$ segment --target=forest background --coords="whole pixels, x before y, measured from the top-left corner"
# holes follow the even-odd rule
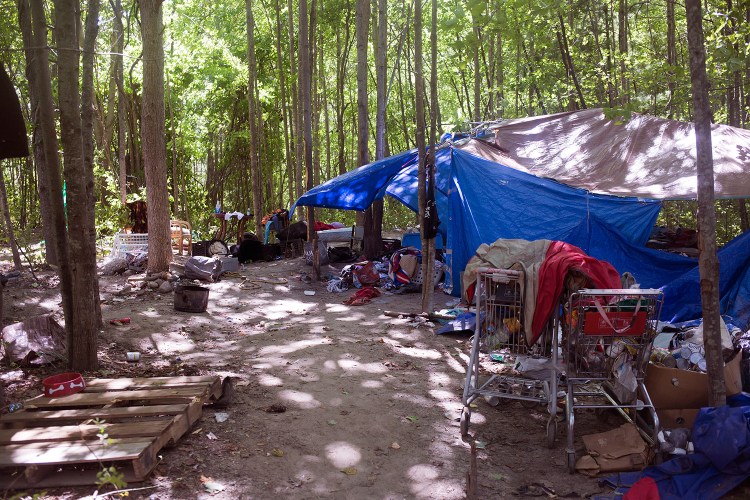
[[[481,122],[594,107],[625,117],[633,111],[686,121],[693,119],[685,6],[674,1],[540,2],[510,0],[413,3],[407,1],[251,0],[240,2],[140,0],[136,1],[0,0],[0,55],[20,95],[33,153],[27,158],[3,161],[2,187],[7,235],[11,226],[32,259],[31,245],[41,238],[56,245],[66,319],[78,317],[68,329],[89,332],[84,361],[71,352],[71,365],[94,366],[97,315],[98,294],[88,242],[93,235],[101,241],[127,225],[126,201],[148,200],[149,210],[192,222],[198,237],[208,237],[216,204],[228,211],[254,211],[256,229],[263,214],[289,205],[308,188],[374,159],[415,147],[425,136],[424,115],[434,116],[437,137],[444,131],[469,131]],[[750,120],[750,4],[728,0],[703,2],[709,93],[714,121],[745,128]],[[744,199],[717,202],[717,240],[722,244],[749,227]],[[695,202],[666,202],[661,224],[695,227]],[[170,258],[167,226],[150,231],[149,269],[163,268]],[[400,204],[387,202],[384,226],[407,226],[417,220]],[[45,190],[55,190],[61,172],[65,182],[67,216]],[[351,222],[355,215],[323,212],[317,219]],[[53,244],[44,248],[48,262]]]
[[[439,132],[470,130],[476,122],[602,106],[687,121],[693,118],[684,5],[670,1],[470,1],[437,3],[437,102],[426,101],[427,110],[436,109]],[[164,2],[165,148],[172,218],[189,220],[200,236],[208,236],[214,205],[244,213],[258,197],[262,214],[291,204],[306,188],[301,145],[301,101],[298,90],[298,5],[290,0],[250,0],[246,3],[199,0]],[[94,186],[97,237],[111,236],[128,222],[122,200],[146,199],[141,133],[144,52],[141,37],[141,12],[138,1],[101,2],[93,70]],[[357,54],[355,24],[357,1],[311,0],[310,20],[313,186],[358,166],[357,119]],[[386,95],[385,156],[415,147],[414,3],[392,0],[369,4],[368,74],[370,124],[369,159],[375,159],[376,71],[378,23],[385,22]],[[704,2],[707,66],[714,122],[746,127],[750,120],[750,4],[724,0]],[[2,163],[11,218],[23,245],[33,243],[42,224],[34,156]],[[19,94],[32,139],[32,109],[16,1],[0,0],[0,55]],[[722,244],[747,227],[744,200],[717,202],[717,236]],[[695,226],[693,202],[668,203],[661,222],[670,226]],[[53,3],[47,2],[52,90],[57,98],[57,57]],[[398,203],[386,202],[385,226],[404,226],[416,223],[416,217]],[[253,17],[254,62],[248,56],[247,8]],[[354,214],[324,212],[320,217],[352,222]],[[90,4],[81,6],[78,31],[82,32]],[[260,167],[257,184],[250,173],[251,155]],[[425,74],[429,75],[431,60],[425,58]],[[425,33],[431,27],[427,8]],[[432,50],[428,37],[424,53]]]

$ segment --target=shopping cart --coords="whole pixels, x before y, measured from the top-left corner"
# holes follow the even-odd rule
[[[643,382],[660,311],[663,303],[663,293],[655,289],[584,289],[571,294],[564,310],[563,334],[565,338],[562,353],[566,369],[567,385],[566,403],[567,431],[567,460],[569,472],[574,473],[576,456],[574,445],[575,410],[580,409],[596,409],[615,408],[630,422],[635,424],[641,434],[652,446],[656,445],[659,423],[653,404]],[[553,358],[557,357],[558,351],[553,349]],[[643,418],[644,412],[651,420]]]
[[[549,447],[553,447],[557,428],[555,415],[558,374],[552,367],[551,360],[552,338],[557,325],[554,320],[533,344],[529,345],[524,332],[523,282],[524,276],[523,272],[503,269],[478,268],[475,294],[477,319],[465,381],[463,396],[463,408],[460,421],[460,429],[463,437],[468,436],[472,405],[477,398],[484,397],[490,405],[496,406],[503,399],[517,400],[534,404],[546,404],[550,410],[550,417],[547,424],[547,442]],[[501,360],[507,368],[522,361],[539,367],[543,378],[539,379],[525,377],[511,369],[492,374],[484,382],[480,378],[480,359],[488,357],[497,360]]]

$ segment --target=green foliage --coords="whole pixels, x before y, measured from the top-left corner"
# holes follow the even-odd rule
[[[587,107],[603,107],[607,116],[623,123],[635,112],[690,120],[692,108],[684,5],[675,7],[676,63],[668,64],[666,54],[667,35],[666,0],[627,3],[628,49],[624,55],[618,51],[618,3],[594,1],[465,0],[438,4],[437,43],[438,102],[442,129],[465,131],[472,116],[474,83],[479,78],[482,119],[509,118],[566,111],[578,100],[576,83],[565,67],[558,37],[565,30],[571,63]],[[164,4],[165,71],[168,77],[167,158],[170,186],[178,186],[177,218],[190,220],[199,238],[211,236],[213,206],[217,199],[228,209],[244,211],[253,204],[249,168],[248,66],[245,3],[202,0],[176,0]],[[297,28],[288,26],[287,3],[280,0],[280,65],[277,59],[276,1],[253,1],[261,134],[258,140],[264,197],[263,212],[290,205],[288,166],[295,164],[294,129],[291,110],[296,79]],[[110,236],[127,224],[127,211],[119,204],[118,153],[124,147],[128,166],[129,199],[145,198],[143,170],[135,171],[138,156],[142,57],[138,17],[132,3],[125,2],[124,90],[127,95],[128,144],[117,145],[115,123],[111,142],[103,141],[107,110],[116,103],[117,95],[109,93],[113,6],[105,2],[102,7],[96,62],[96,133],[95,187],[97,236]],[[318,1],[316,54],[322,54],[322,65],[314,64],[315,145],[322,183],[339,171],[339,156],[347,171],[356,167],[356,57],[353,0]],[[389,0],[387,59],[389,92],[386,140],[392,154],[412,147],[416,133],[413,34],[413,1]],[[716,121],[728,120],[727,89],[737,71],[743,76],[750,64],[750,25],[745,20],[747,4],[735,1],[731,12],[723,0],[705,2],[705,26],[711,101]],[[35,194],[36,178],[32,162],[12,161],[4,164],[10,209],[22,240],[35,260],[41,251],[30,244],[39,239],[40,212]],[[0,16],[0,58],[9,66],[11,78],[18,89],[27,119],[31,117],[21,40],[16,15]],[[386,201],[384,228],[414,225],[417,217],[398,202]],[[739,230],[736,204],[729,203],[719,211],[722,241]],[[371,145],[374,151],[375,77],[373,68],[368,81]],[[688,226],[692,212],[688,209],[665,211],[664,220]],[[319,211],[321,219],[353,223],[356,213]],[[425,60],[429,76],[430,8],[424,8]],[[16,13],[13,0],[0,0],[1,11]],[[337,116],[342,118],[343,151],[339,151]],[[480,74],[474,74],[474,51],[479,48]],[[621,99],[623,77],[629,82],[628,100]],[[343,87],[341,102],[336,100],[339,69]],[[337,59],[345,50],[347,28],[350,46],[346,60]],[[371,38],[368,66],[374,68],[373,42]],[[177,178],[171,174],[173,150]],[[209,151],[216,160],[209,170]],[[373,7],[371,22],[374,26],[377,9]]]

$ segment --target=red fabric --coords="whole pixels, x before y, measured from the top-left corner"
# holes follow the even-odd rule
[[[356,292],[349,298],[342,302],[347,305],[363,305],[369,303],[372,298],[375,298],[381,295],[380,291],[375,288],[370,286],[367,286],[360,289]]]
[[[591,282],[591,287],[598,288],[620,288],[621,284],[619,275],[612,265],[607,262],[598,260],[584,253],[580,248],[561,241],[553,241],[549,247],[539,272],[539,289],[536,301],[536,307],[532,324],[532,329],[534,336],[534,342],[541,334],[545,324],[557,306],[559,298],[562,292],[566,275],[570,270],[578,270],[587,276]]]
[[[332,229],[335,229],[335,227],[329,224],[324,223],[319,221],[316,221],[314,225],[314,230],[316,231],[320,231]]]
[[[660,496],[657,484],[653,478],[649,477],[643,477],[631,486],[631,487],[624,495],[623,500],[660,500]]]

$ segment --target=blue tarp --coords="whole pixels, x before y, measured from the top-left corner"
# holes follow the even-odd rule
[[[461,272],[480,244],[505,238],[561,240],[578,246],[594,257],[610,262],[620,273],[632,272],[642,287],[665,289],[665,303],[661,318],[673,322],[692,320],[701,316],[697,260],[646,248],[644,244],[661,208],[659,201],[596,194],[543,178],[474,155],[449,144],[438,149],[436,156],[436,200],[442,224],[441,231],[446,237],[446,253],[454,295],[459,293]],[[359,168],[330,180],[304,194],[294,205],[307,205],[350,210],[363,210],[387,194],[417,212],[417,151],[412,150]],[[739,237],[719,251],[721,312],[741,328],[750,327],[750,233]]]

